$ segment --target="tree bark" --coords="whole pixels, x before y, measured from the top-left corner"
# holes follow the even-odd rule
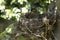
[[[56,17],[57,15],[56,21],[57,19],[57,26],[59,33],[60,31],[60,0],[56,0],[57,10]]]
[[[56,27],[55,34],[56,40],[60,40],[60,0],[56,0],[57,11],[56,16]]]

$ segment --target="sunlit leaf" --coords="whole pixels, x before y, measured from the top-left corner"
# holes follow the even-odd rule
[[[6,14],[11,14],[12,10],[10,9],[5,9]]]
[[[4,4],[5,3],[4,0],[0,0],[0,5]]]
[[[28,11],[28,9],[24,7],[22,9],[22,13],[27,13]]]
[[[13,24],[10,24],[6,29],[7,34],[8,33],[12,33]]]
[[[15,2],[17,0],[12,0],[11,4]]]
[[[2,18],[6,19],[6,15],[1,15]]]

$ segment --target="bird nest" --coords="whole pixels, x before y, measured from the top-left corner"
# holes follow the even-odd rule
[[[53,20],[50,16],[50,19],[46,16],[43,17],[43,15],[41,19],[41,15],[43,14],[37,14],[39,15],[33,14],[32,15],[37,17],[31,17],[30,13],[29,16],[25,16],[27,15],[20,17],[20,23],[19,21],[17,29],[21,31],[20,33],[26,35],[27,34],[31,36],[32,35],[36,37],[41,38],[41,40],[50,40],[54,39],[54,32],[53,34],[54,27],[55,21],[56,23],[55,17],[54,15]],[[24,33],[21,33],[22,32]]]

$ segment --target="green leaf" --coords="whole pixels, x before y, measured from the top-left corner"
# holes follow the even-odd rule
[[[27,39],[22,36],[21,37],[20,35],[19,40],[25,40]]]
[[[11,34],[12,32],[13,24],[11,24],[6,28],[6,32]]]

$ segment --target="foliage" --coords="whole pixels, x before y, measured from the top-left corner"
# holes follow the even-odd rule
[[[8,34],[6,33],[11,34],[12,34],[12,32],[13,24],[11,24],[1,33],[0,34],[0,39],[2,39]]]
[[[36,10],[36,12],[40,12],[38,13],[42,14],[44,10],[45,12],[47,8],[49,3],[52,1],[48,0],[35,0],[37,1],[33,0],[2,0],[0,4],[0,16],[1,14],[0,18],[1,16],[2,18],[10,20],[12,17],[15,17],[17,21],[18,21],[21,14],[22,14],[28,13],[28,9],[31,13],[33,11],[31,10]],[[3,14],[3,15],[2,16],[2,14]]]

